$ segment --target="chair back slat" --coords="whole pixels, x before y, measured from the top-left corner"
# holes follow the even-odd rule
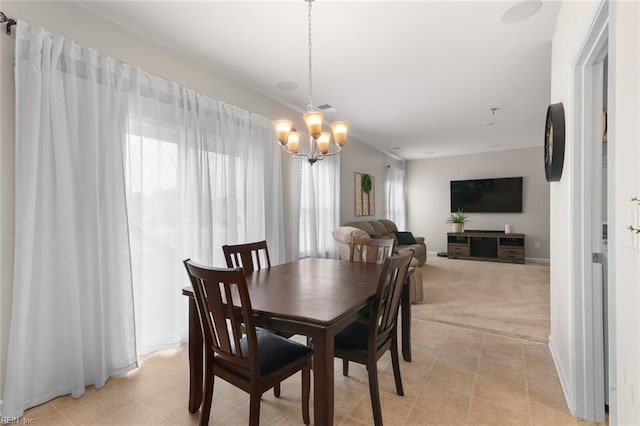
[[[375,300],[373,306],[373,314],[370,331],[370,344],[375,343],[376,347],[370,350],[374,350],[383,343],[389,336],[396,326],[402,291],[407,275],[408,269],[413,253],[409,253],[401,254],[386,258],[383,267],[378,284]]]
[[[355,262],[376,263],[380,264],[384,263],[386,257],[391,256],[393,252],[394,243],[394,239],[374,239],[362,237],[355,237],[351,243],[350,261]]]
[[[271,265],[266,241],[262,241],[244,244],[230,245],[224,245],[223,250],[228,268],[233,268],[242,267],[246,273],[270,267]]]
[[[196,264],[190,260],[185,260],[184,264],[187,270],[194,292],[196,305],[202,326],[205,342],[217,356],[242,368],[253,370],[259,373],[259,368],[256,331],[253,319],[253,314],[245,277],[242,268],[225,269],[219,268],[211,268]],[[246,351],[242,350],[241,341],[244,336],[247,340]]]

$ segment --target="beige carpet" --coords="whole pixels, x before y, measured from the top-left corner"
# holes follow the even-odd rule
[[[550,329],[549,264],[529,263],[524,265],[430,257],[422,268],[425,303],[412,306],[412,318],[435,321],[541,342],[547,342]]]

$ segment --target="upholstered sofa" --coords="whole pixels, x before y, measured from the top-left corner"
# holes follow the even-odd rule
[[[354,238],[371,238],[372,235],[378,238],[395,238],[395,233],[398,229],[393,222],[388,220],[377,220],[379,221],[361,222],[356,222],[345,225],[338,228],[333,231],[333,235],[341,260],[350,260],[351,244]],[[414,267],[414,271],[409,282],[410,299],[412,303],[418,303],[423,301],[423,297],[422,274],[420,268],[426,261],[426,246],[424,242],[424,238],[416,237],[416,244],[395,246],[397,252],[414,249],[414,256],[410,265]],[[376,230],[381,233],[375,235]]]
[[[363,231],[371,238],[392,238],[396,240],[396,247],[398,252],[413,250],[414,252],[413,256],[418,262],[418,266],[425,264],[427,258],[426,253],[426,249],[425,238],[421,237],[414,237],[416,242],[415,244],[403,245],[399,244],[395,233],[399,230],[393,221],[385,219],[378,219],[380,220],[363,221],[348,223],[342,226],[347,226],[357,228]]]

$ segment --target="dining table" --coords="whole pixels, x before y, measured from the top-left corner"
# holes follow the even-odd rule
[[[334,415],[334,337],[356,319],[374,297],[382,268],[379,264],[353,262],[330,259],[306,258],[247,273],[246,277],[249,294],[257,326],[288,333],[293,333],[310,337],[313,342],[314,425],[332,425]],[[202,404],[203,386],[203,340],[202,329],[191,287],[184,287],[181,293],[189,298],[189,368],[190,374],[189,411],[195,413]],[[408,286],[405,282],[401,303],[402,357],[407,361],[411,361],[410,332],[410,304]]]

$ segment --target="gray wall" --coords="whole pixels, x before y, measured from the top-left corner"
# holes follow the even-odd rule
[[[403,162],[392,157],[365,144],[358,141],[350,141],[343,150],[341,156],[341,191],[340,224],[356,221],[363,221],[377,219],[386,217],[386,207],[384,185],[387,171],[385,166],[390,165],[397,168],[402,168]],[[355,217],[354,172],[367,173],[375,178],[375,216],[367,216]]]
[[[549,259],[549,185],[546,181],[544,174],[542,141],[541,147],[515,150],[500,151],[489,153],[411,161],[407,161],[408,228],[417,236],[426,236],[428,252],[446,251],[446,233],[450,231],[450,225],[446,224],[450,209],[450,180],[456,180],[524,176],[523,213],[482,213],[468,214],[470,221],[466,224],[466,229],[504,230],[505,224],[510,224],[513,232],[526,234],[526,243],[525,252],[527,258]]]

